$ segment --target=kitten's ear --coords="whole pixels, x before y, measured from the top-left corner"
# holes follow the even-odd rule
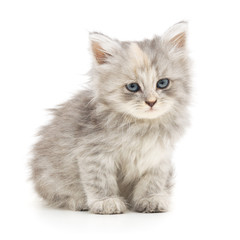
[[[187,26],[188,25],[187,22],[180,22],[174,25],[165,32],[162,37],[162,41],[166,44],[172,49],[182,50],[185,49],[186,45]]]
[[[114,56],[120,48],[120,46],[119,42],[108,37],[100,33],[99,33],[94,32],[89,34],[90,41],[91,47],[92,52],[95,59],[98,64],[100,65],[108,62],[109,57]]]

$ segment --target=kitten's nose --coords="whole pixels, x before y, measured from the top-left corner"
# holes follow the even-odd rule
[[[145,101],[145,103],[149,105],[151,107],[155,106],[153,105],[158,101],[156,100],[154,101]]]

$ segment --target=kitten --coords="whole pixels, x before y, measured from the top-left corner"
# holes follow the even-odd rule
[[[74,210],[89,210],[93,213],[104,214],[112,214],[123,213],[127,207],[139,212],[162,212],[168,210],[172,176],[171,155],[176,141],[182,133],[188,121],[187,110],[190,94],[189,63],[186,47],[186,22],[180,22],[172,27],[161,37],[157,36],[150,40],[145,40],[141,42],[122,42],[110,38],[100,33],[90,33],[90,40],[93,59],[93,65],[90,72],[91,78],[88,90],[82,91],[74,97],[54,110],[54,117],[51,123],[41,129],[39,142],[34,146],[34,156],[31,162],[32,177],[37,193],[51,205],[57,207],[62,207]]]

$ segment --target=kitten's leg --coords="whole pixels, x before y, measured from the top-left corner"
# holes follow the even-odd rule
[[[169,207],[169,202],[172,170],[163,171],[159,170],[152,170],[145,173],[135,187],[133,194],[132,202],[134,210],[141,212],[166,212]]]
[[[115,214],[122,213],[126,210],[126,206],[122,198],[119,197],[119,190],[117,182],[116,172],[116,168],[114,160],[108,156],[97,156],[85,159],[85,161],[80,163],[79,165],[82,182],[87,198],[88,205],[91,212],[99,214]],[[98,158],[101,157],[101,159]]]
[[[82,184],[77,181],[74,179],[68,179],[70,180],[65,179],[65,182],[58,178],[51,178],[51,176],[47,175],[47,177],[41,177],[41,175],[36,175],[35,173],[34,177],[35,183],[35,188],[36,190],[39,194],[47,203],[50,206],[58,208],[63,208],[78,211],[84,211],[88,210],[87,200],[84,192]],[[50,184],[49,182],[50,179],[52,184]]]
[[[88,209],[87,203],[86,203],[85,199],[81,198],[77,198],[71,197],[67,195],[59,195],[55,194],[51,196],[51,199],[48,198],[47,201],[49,206],[50,205],[52,207],[70,209],[68,210],[77,211],[87,211]]]

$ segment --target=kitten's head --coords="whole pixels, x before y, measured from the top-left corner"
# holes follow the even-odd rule
[[[123,113],[139,119],[151,119],[158,118],[187,104],[189,93],[189,81],[188,60],[186,48],[186,31],[187,25],[184,21],[173,26],[161,37],[157,36],[150,40],[145,40],[141,42],[123,42],[112,39],[100,33],[90,33],[91,47],[94,61],[92,71],[93,78],[92,85],[96,94],[96,99],[106,107],[114,111]]]

